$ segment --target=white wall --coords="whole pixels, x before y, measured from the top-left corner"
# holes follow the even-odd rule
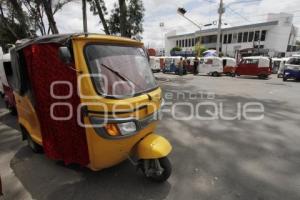
[[[288,44],[295,45],[296,41],[297,29],[293,32],[293,23],[292,25],[293,18],[293,14],[282,13],[276,14],[268,14],[268,21],[278,21],[278,25],[271,25],[262,27],[243,29],[227,30],[229,31],[223,30],[222,33],[223,36],[229,33],[233,34],[233,33],[258,31],[267,30],[266,40],[260,42],[260,45],[264,45],[264,49],[269,49],[271,54],[275,54],[280,52],[282,53],[286,53]],[[253,48],[253,42],[239,43],[235,42],[230,44],[222,44],[222,53],[234,57],[236,50],[248,48]],[[172,36],[176,35],[176,32],[172,32],[167,34],[165,39],[166,55],[170,55],[170,50],[176,46],[176,40],[187,39],[196,36],[190,36],[193,34],[189,34],[179,37],[175,37],[171,39],[167,39],[168,36]],[[215,48],[217,44],[213,43],[211,44],[206,44],[207,48]],[[213,35],[216,33],[212,31],[201,35],[202,36],[209,35]],[[190,47],[186,48],[183,48],[183,50],[189,50],[192,48]],[[293,33],[291,36],[291,32]],[[197,37],[199,36],[197,33]]]

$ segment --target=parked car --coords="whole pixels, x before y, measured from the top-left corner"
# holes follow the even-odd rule
[[[252,57],[244,57],[238,65],[238,66],[236,69],[236,75],[241,76],[241,75],[256,76],[262,79],[266,79],[271,75],[270,58],[266,57],[258,56],[254,56]]]
[[[222,57],[223,67],[223,73],[227,75],[234,76],[235,76],[236,67],[237,67],[236,59],[228,57]]]
[[[198,72],[199,74],[203,74],[210,75],[215,77],[220,76],[223,72],[223,62],[221,58],[217,57],[204,57],[206,58],[201,58],[200,61],[198,68]]]
[[[285,67],[284,68],[283,77],[283,81],[287,81],[289,79],[293,79],[300,80],[300,55],[298,56],[294,56],[290,58],[289,59],[286,63]]]
[[[160,58],[151,56],[150,59],[150,65],[152,72],[160,72],[161,68],[160,67]]]

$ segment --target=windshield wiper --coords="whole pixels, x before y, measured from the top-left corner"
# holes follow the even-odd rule
[[[134,85],[138,87],[142,90],[143,90],[140,86],[125,76],[126,75],[121,74],[117,71],[106,65],[102,63],[100,64],[107,69],[115,74],[124,81],[130,82]]]

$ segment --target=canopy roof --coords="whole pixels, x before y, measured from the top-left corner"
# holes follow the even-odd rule
[[[101,34],[93,34],[87,33],[89,34],[79,33],[73,33],[71,34],[64,34],[48,35],[34,38],[30,39],[23,39],[16,42],[16,46],[15,50],[17,51],[22,49],[33,44],[39,44],[56,43],[64,45],[69,41],[72,39],[77,38],[81,38],[107,40],[117,40],[123,42],[129,42],[138,44],[142,44],[141,42],[127,38],[120,37]]]

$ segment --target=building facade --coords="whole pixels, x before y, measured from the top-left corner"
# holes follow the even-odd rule
[[[296,47],[297,29],[293,24],[293,14],[280,13],[278,14],[268,14],[267,21],[265,22],[247,25],[226,28],[222,28],[221,41],[221,52],[225,55],[233,57],[236,55],[236,52],[243,49],[252,48],[262,49],[268,53],[272,57],[277,57],[275,56],[283,57],[289,54],[289,52],[295,51]],[[217,43],[217,29],[207,29],[188,34],[178,35],[174,31],[166,34],[165,43],[166,55],[170,55],[171,49],[177,46],[182,48],[183,51],[193,51],[195,45],[199,42],[207,48],[210,49],[216,49]]]

